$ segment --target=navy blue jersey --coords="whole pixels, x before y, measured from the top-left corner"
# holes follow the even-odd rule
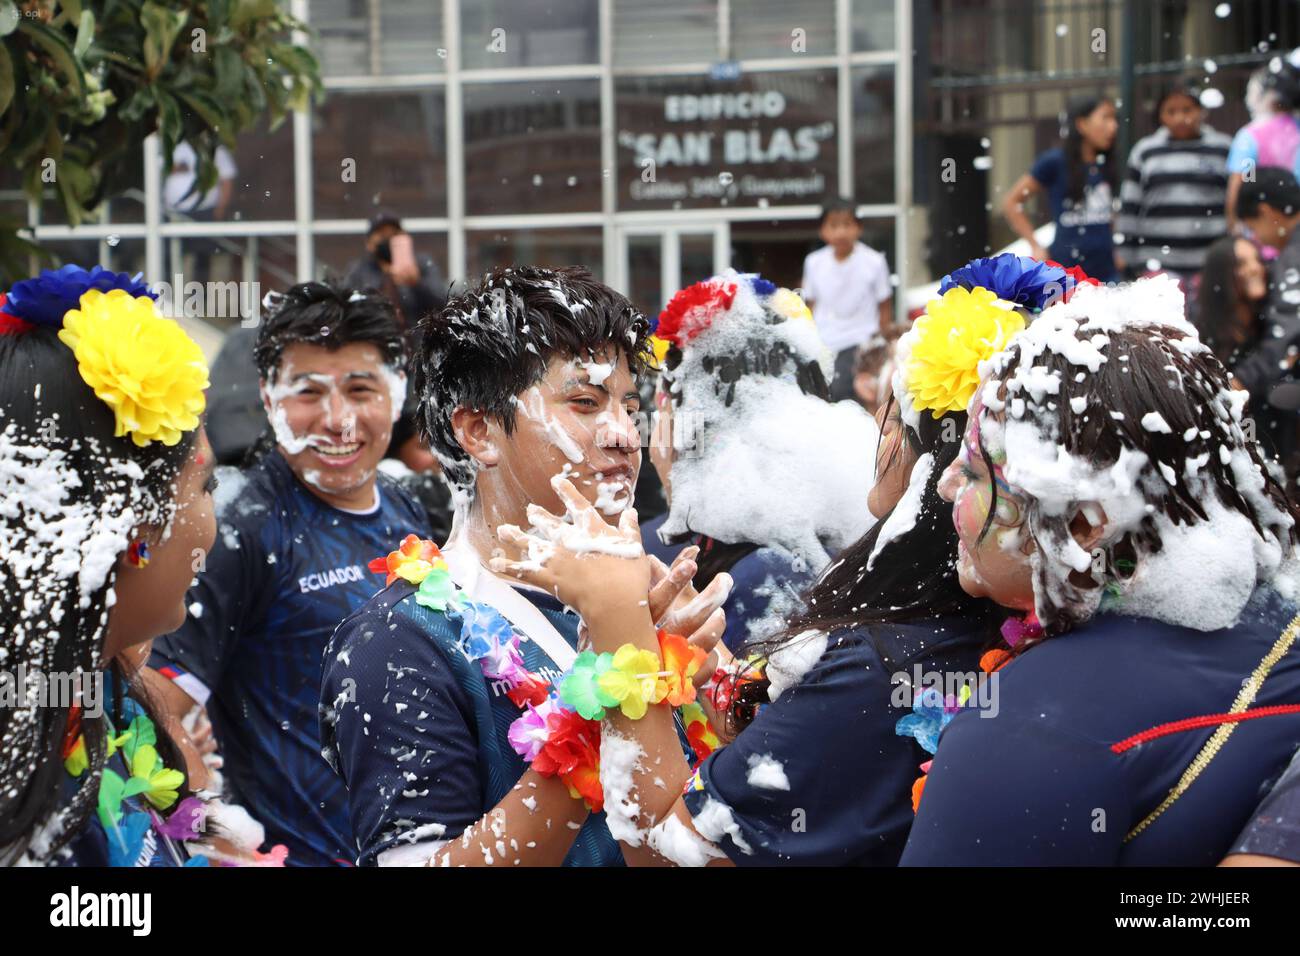
[[[1300,750],[1272,789],[1230,851],[1235,854],[1249,854],[1273,857],[1300,864]]]
[[[736,865],[897,865],[913,820],[911,789],[929,755],[913,737],[896,733],[898,720],[909,713],[918,668],[923,686],[929,675],[948,674],[954,686],[976,679],[980,648],[987,639],[987,629],[953,619],[896,625],[836,633],[828,639],[826,652],[797,685],[787,689],[729,744],[707,758],[687,788],[685,804],[697,816],[714,800],[727,806],[738,828],[723,836],[719,846]]]
[[[1075,631],[1043,641],[997,672],[999,716],[982,720],[976,711],[959,713],[943,733],[903,860],[903,865],[1215,865],[1225,856],[1254,812],[1266,786],[1291,759],[1300,736],[1300,715],[1271,716],[1240,722],[1188,789],[1146,828],[1126,842],[1126,836],[1163,802],[1216,730],[1216,726],[1164,735],[1116,754],[1111,746],[1158,725],[1228,711],[1297,610],[1267,589],[1258,590],[1234,627],[1207,633],[1128,615],[1100,614]],[[1300,647],[1293,646],[1274,666],[1260,687],[1252,708],[1300,701]]]
[[[480,818],[509,792],[527,767],[508,742],[506,731],[521,711],[505,694],[504,682],[488,682],[477,665],[457,650],[460,623],[415,602],[415,587],[399,579],[341,624],[326,650],[320,692],[322,749],[345,783],[359,863],[372,866],[382,852],[419,843],[451,840]],[[603,813],[591,814],[576,836],[564,865],[605,866],[622,864],[621,852],[606,827]],[[539,609],[565,641],[576,648],[579,617],[544,592],[516,589]],[[561,675],[554,662],[533,640],[519,645],[527,668],[555,682]]]
[[[723,608],[727,617],[722,642],[732,651],[738,651],[747,640],[771,637],[783,628],[783,624],[801,606],[799,595],[815,578],[806,563],[782,548],[760,547],[744,555],[726,570],[733,579],[733,588]],[[666,513],[642,525],[642,541],[644,550],[669,565],[682,549],[692,544],[706,547],[710,540],[700,535],[674,545],[665,545],[658,536],[658,530],[667,519]]]
[[[217,540],[189,595],[190,613],[182,629],[155,642],[150,665],[174,679],[192,696],[212,693],[206,703],[225,764],[223,770],[235,801],[265,826],[267,843],[287,846],[289,865],[325,865],[353,858],[344,787],[321,757],[318,724],[321,653],[338,624],[382,587],[383,579],[367,570],[368,560],[393,550],[407,533],[425,534],[427,518],[405,493],[381,475],[378,510],[362,516],[332,508],[301,485],[277,451],[245,473],[246,480],[220,512]]]

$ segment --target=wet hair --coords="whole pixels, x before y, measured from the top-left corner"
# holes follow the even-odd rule
[[[1203,342],[1212,349],[1221,362],[1227,363],[1235,351],[1249,341],[1254,331],[1242,329],[1237,315],[1240,302],[1236,279],[1237,262],[1236,243],[1241,240],[1234,236],[1225,236],[1218,239],[1208,247],[1197,285],[1197,292],[1192,304],[1191,318]],[[1252,306],[1252,310],[1258,315],[1261,304]]]
[[[1261,205],[1266,204],[1286,216],[1300,214],[1300,184],[1293,173],[1289,170],[1278,167],[1260,167],[1253,180],[1242,182],[1237,197],[1236,214],[1239,219],[1248,219],[1256,216]]]
[[[1079,367],[1053,349],[1026,348],[1024,338],[1015,339],[995,360],[990,379],[1000,381],[999,396],[1005,398],[1008,379],[1033,366],[1036,376],[1056,374],[1061,388],[1039,402],[1022,390],[1026,410],[1022,417],[1061,448],[1101,470],[1118,463],[1122,449],[1144,453],[1152,469],[1168,467],[1165,482],[1139,478],[1135,487],[1149,507],[1137,525],[1105,545],[1104,580],[1074,570],[1061,559],[1072,538],[1070,526],[1077,509],[1045,508],[1030,494],[1025,492],[1024,522],[1035,546],[1032,568],[1038,616],[1046,634],[1063,633],[1089,619],[1098,607],[1106,583],[1126,581],[1145,556],[1158,553],[1163,546],[1156,519],[1159,515],[1183,526],[1210,519],[1205,505],[1212,494],[1228,510],[1244,515],[1261,538],[1273,537],[1288,550],[1295,545],[1298,511],[1254,440],[1248,437],[1229,407],[1229,375],[1217,358],[1183,330],[1162,324],[1120,328],[1109,333],[1105,359],[1096,371],[1075,380]],[[1244,451],[1258,488],[1243,487],[1246,478],[1233,472],[1241,464],[1233,455],[1225,464],[1219,447]],[[980,435],[979,451],[989,472],[990,522],[997,505],[994,463]],[[1190,457],[1204,458],[1199,473],[1205,481],[1189,481],[1183,463]],[[1151,411],[1161,415],[1169,431],[1149,431],[1141,422]],[[1080,321],[1073,335],[1084,342],[1096,334],[1097,328]],[[1089,412],[1074,413],[1072,399],[1085,396]],[[987,407],[980,413],[985,419],[996,412]],[[1170,371],[1181,387],[1171,387]]]
[[[650,323],[627,298],[595,279],[585,267],[571,266],[558,269],[531,267],[504,267],[487,274],[475,288],[453,298],[441,311],[424,317],[418,328],[420,342],[412,369],[422,433],[444,468],[444,476],[454,489],[472,496],[476,465],[456,439],[451,415],[458,406],[479,410],[497,419],[508,435],[514,431],[516,397],[543,379],[551,358],[587,358],[612,348],[628,360],[634,376],[648,371]]]
[[[914,455],[932,454],[933,462],[921,494],[919,510],[914,528],[886,542],[868,573],[867,566],[893,510],[879,519],[860,539],[842,551],[801,596],[802,609],[788,620],[780,633],[764,640],[746,643],[737,656],[756,655],[763,659],[782,646],[817,635],[894,623],[917,622],[952,616],[987,625],[990,645],[996,637],[995,623],[1006,616],[990,602],[969,596],[961,587],[956,568],[957,539],[951,504],[940,498],[937,488],[942,474],[959,453],[966,422],[966,412],[954,412],[935,420],[929,413],[921,414],[917,429],[899,422]],[[740,682],[728,719],[730,729],[741,729],[752,720],[758,706],[769,702],[770,681],[766,677]],[[879,634],[869,634],[883,660],[894,670],[907,670],[913,658],[899,660]],[[899,466],[896,458],[884,462],[881,471]],[[885,415],[889,415],[896,398],[891,396]],[[937,649],[933,644],[920,653],[931,654]]]
[[[1089,164],[1083,160],[1084,139],[1077,126],[1077,121],[1089,116],[1102,105],[1114,102],[1109,96],[1093,94],[1076,98],[1069,101],[1066,112],[1066,135],[1063,149],[1066,167],[1066,197],[1075,203],[1082,201],[1086,186]],[[1119,164],[1114,157],[1115,143],[1098,163],[1103,178],[1110,186],[1113,194],[1118,194],[1119,182]]]
[[[829,200],[823,205],[819,220],[819,227],[824,226],[831,215],[839,213],[847,213],[854,221],[860,225],[856,210],[857,206],[852,198],[840,196]]]
[[[386,364],[404,369],[407,350],[403,329],[389,301],[378,293],[357,291],[328,282],[314,282],[295,284],[283,293],[269,297],[270,312],[259,329],[253,356],[260,376],[265,381],[274,381],[284,351],[293,344],[302,343],[319,346],[335,351],[353,343],[368,343],[378,347]]]
[[[115,413],[82,379],[73,352],[57,338],[57,329],[36,325],[25,331],[0,334],[0,456],[12,476],[0,509],[0,537],[8,544],[0,558],[0,642],[8,672],[24,664],[28,672],[96,675],[100,668],[117,560],[137,527],[166,528],[175,513],[177,479],[193,449],[198,429],[183,433],[179,444],[136,446],[129,436],[115,437]],[[106,756],[107,718],[82,716],[88,766],[71,801],[63,801],[65,774],[61,749],[69,722],[68,709],[22,704],[0,708],[0,865],[12,863],[25,852],[43,861],[74,837],[94,811]],[[184,767],[160,723],[158,748],[169,767]],[[121,544],[117,554],[104,553],[103,543]],[[117,672],[115,690],[126,686]],[[76,533],[77,540],[54,539]]]

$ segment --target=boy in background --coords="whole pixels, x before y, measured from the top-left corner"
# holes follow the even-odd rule
[[[886,257],[860,241],[862,230],[853,200],[839,197],[824,206],[820,221],[820,237],[826,245],[807,256],[803,265],[802,294],[813,311],[814,320],[824,343],[835,355],[834,373],[829,397],[834,401],[853,398],[854,365],[858,348],[878,334],[892,340],[899,332],[893,320],[892,286]]]

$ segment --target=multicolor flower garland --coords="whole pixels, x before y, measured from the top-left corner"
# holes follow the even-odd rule
[[[611,653],[582,652],[555,685],[524,667],[519,635],[494,607],[467,599],[451,579],[448,566],[434,542],[408,534],[395,551],[369,562],[371,572],[387,574],[386,585],[400,579],[417,586],[416,603],[461,620],[459,647],[467,659],[478,664],[486,680],[505,683],[507,697],[525,712],[511,724],[506,736],[512,748],[541,775],[557,777],[594,812],[604,808],[599,776],[600,720],[614,707],[631,720],[643,717],[651,704],[665,702],[680,709],[697,762],[703,760],[719,743],[697,701],[693,677],[708,655],[683,637],[658,630],[660,655],[628,643]]]
[[[136,866],[150,827],[161,835],[180,841],[196,839],[201,833],[205,812],[203,800],[187,796],[165,820],[160,814],[176,804],[185,777],[181,772],[165,767],[156,749],[157,735],[153,721],[138,710],[123,733],[107,735],[106,761],[120,751],[129,775],[125,778],[108,766],[103,769],[97,799],[97,817],[108,839],[109,866]],[[81,777],[89,767],[79,704],[72,708],[62,750],[65,771],[75,779]],[[133,796],[142,796],[149,806],[148,812],[123,807],[124,801]],[[206,857],[196,856],[187,861],[186,866],[207,866]]]

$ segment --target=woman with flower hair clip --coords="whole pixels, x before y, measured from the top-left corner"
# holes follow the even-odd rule
[[[1072,292],[1075,282],[1064,270],[1012,257],[975,263],[949,277],[943,294],[902,338],[893,395],[882,410],[876,476],[868,504],[879,520],[866,534],[843,551],[806,594],[806,608],[784,622],[780,635],[743,648],[750,661],[715,683],[713,693],[734,738],[693,769],[668,746],[664,708],[654,706],[638,721],[611,712],[602,728],[601,773],[607,815],[630,860],[651,865],[893,865],[897,862],[913,818],[913,794],[940,732],[970,694],[981,695],[976,679],[981,652],[995,641],[1001,613],[961,591],[951,558],[956,542],[950,508],[936,494],[938,477],[957,454],[967,400],[978,383],[978,366],[1025,324],[1023,315]],[[502,537],[534,539],[534,550],[551,554],[535,568],[504,561],[498,567],[545,588],[558,587],[562,600],[595,617],[634,616],[633,594],[608,586],[610,557],[578,554],[550,535],[554,525],[542,519],[528,532],[502,529]],[[977,275],[998,291],[972,287]]]
[[[649,450],[668,499],[669,512],[645,524],[642,537],[648,552],[667,562],[684,544],[697,548],[695,586],[701,590],[727,574],[731,580],[724,643],[733,650],[748,637],[775,632],[798,603],[798,595],[841,549],[861,537],[873,519],[860,507],[873,483],[872,451],[878,440],[876,424],[856,403],[831,403],[821,360],[825,352],[808,308],[797,294],[755,275],[731,271],[678,291],[660,316],[655,340],[664,357],[656,397],[656,431]]]
[[[1001,666],[997,720],[982,720],[975,711],[958,714],[945,731],[902,863],[921,865],[1213,865],[1229,850],[1267,786],[1285,769],[1300,738],[1300,619],[1296,605],[1296,507],[1243,425],[1244,392],[1232,390],[1223,366],[1182,317],[1182,294],[1163,275],[1117,289],[1090,289],[1042,314],[985,366],[985,380],[971,401],[962,453],[944,472],[939,491],[954,504],[960,583],[967,592],[1026,615],[1012,659]]]
[[[195,558],[211,545],[215,532],[211,495],[213,457],[200,424],[208,372],[199,348],[176,323],[161,316],[146,286],[124,274],[68,266],[16,284],[0,301],[0,591],[0,652],[9,681],[42,674],[50,689],[69,679],[80,690],[76,701],[20,694],[11,706],[0,707],[0,861],[86,865],[184,865],[188,856],[181,843],[198,835],[203,807],[190,797],[180,754],[168,735],[153,724],[147,699],[121,669],[150,639],[173,629],[185,615],[184,598]]]

